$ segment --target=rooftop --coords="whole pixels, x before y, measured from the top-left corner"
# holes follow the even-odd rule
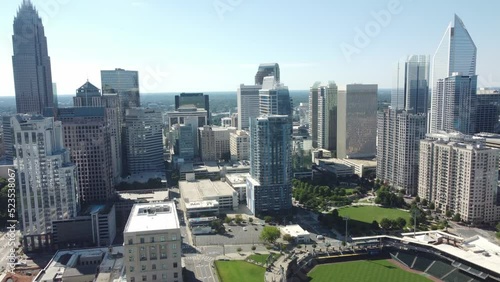
[[[179,186],[180,192],[185,202],[191,202],[207,200],[211,200],[221,196],[232,196],[235,192],[234,190],[228,183],[220,181],[212,181],[208,179],[202,179],[194,181],[180,181]]]
[[[140,190],[118,192],[119,196],[123,199],[136,201],[139,202],[161,202],[165,201],[169,199],[169,191],[167,190],[161,189],[163,190],[146,190],[148,191]]]
[[[343,159],[344,164],[349,164],[360,165],[374,167],[378,164],[377,163],[375,160],[370,160],[352,159]]]
[[[42,282],[54,281],[57,279],[63,279],[69,277],[75,277],[87,275],[95,276],[97,273],[97,269],[99,269],[99,273],[97,276],[98,281],[103,282],[110,282],[120,277],[123,270],[123,246],[116,246],[111,248],[98,248],[75,250],[68,250],[58,251],[44,269],[37,275],[33,281]],[[96,261],[100,261],[99,266],[93,265],[84,265],[82,261]]]
[[[293,237],[301,236],[305,236],[310,235],[310,233],[302,228],[300,225],[296,224],[294,225],[288,225],[280,228],[281,230],[281,232],[291,235]]]
[[[132,209],[125,228],[124,233],[164,230],[175,229],[180,227],[175,204],[172,202],[162,202],[160,203],[145,203],[135,204]]]
[[[234,186],[240,184],[246,185],[246,179],[248,175],[248,173],[235,173],[233,174],[227,174],[225,175],[226,181],[230,183]]]

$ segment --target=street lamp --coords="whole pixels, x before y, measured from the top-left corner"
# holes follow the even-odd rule
[[[416,235],[417,221],[417,217],[420,216],[420,212],[416,207],[413,211],[414,215],[414,239]]]

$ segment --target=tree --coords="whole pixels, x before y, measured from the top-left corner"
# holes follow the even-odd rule
[[[265,215],[264,220],[266,223],[269,223],[274,219],[270,216],[266,216]]]
[[[445,214],[446,217],[452,217],[453,213],[452,215],[452,211],[448,210],[447,210]]]
[[[232,219],[226,216],[224,219],[224,223],[229,224],[232,220]]]
[[[254,220],[253,217],[249,217],[249,222],[252,223],[253,223]]]
[[[283,240],[289,243],[293,242],[294,240],[294,238],[289,234],[284,234],[282,238],[283,238]]]
[[[416,196],[415,200],[418,204],[420,201],[420,197],[418,196]]]
[[[428,206],[428,200],[424,198],[421,202],[422,206]]]
[[[454,215],[453,216],[452,220],[456,222],[458,222],[462,219],[461,218],[459,213],[457,213]]]
[[[407,223],[405,219],[401,217],[398,217],[395,221],[396,224],[399,229],[403,229],[406,225]]]
[[[429,205],[429,209],[434,210],[435,209],[435,205],[434,202],[431,202]]]
[[[390,220],[387,218],[383,218],[380,223],[380,225],[382,229],[387,230],[391,228],[392,224],[391,220]]]
[[[375,219],[373,222],[372,220],[371,227],[372,229],[377,230],[379,229],[379,224]]]
[[[279,237],[280,239],[280,233],[279,229],[273,226],[265,226],[262,231],[260,235],[260,239],[265,242],[270,243],[275,243],[275,242]]]
[[[256,246],[254,244],[251,248],[252,251],[255,251],[256,250]]]
[[[237,250],[238,253],[242,251],[242,248],[240,247],[238,247]]]

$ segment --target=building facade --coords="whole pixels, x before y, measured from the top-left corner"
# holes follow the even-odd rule
[[[126,271],[127,282],[152,281],[167,281],[178,282],[183,281],[181,259],[182,255],[181,244],[181,235],[179,222],[175,205],[173,202],[162,202],[160,203],[153,203],[135,204],[132,209],[124,231],[124,263]]]
[[[244,160],[248,160],[250,151],[250,137],[247,131],[239,130],[235,132],[230,132],[230,150],[231,160],[235,161]]]
[[[388,109],[383,112],[378,112],[378,118],[377,133],[378,137],[377,152],[377,165],[376,172],[377,178],[389,184],[398,189],[404,189],[408,195],[417,195],[418,183],[419,147],[420,140],[425,138],[426,130],[426,113],[415,114],[405,111]]]
[[[261,90],[259,90],[259,107],[260,115],[288,115],[291,120],[292,116],[292,104],[290,98],[288,87],[281,83],[272,76],[267,76],[269,77],[264,77],[264,81]]]
[[[500,208],[497,204],[498,169],[499,155],[498,150],[486,147],[484,138],[468,136],[460,133],[443,133],[428,134],[427,139],[421,141],[420,145],[418,194],[422,199],[426,199],[430,202],[435,203],[436,209],[444,213],[449,210],[454,214],[459,214],[462,221],[475,223],[494,222],[500,219]]]
[[[259,91],[262,87],[262,85],[247,85],[241,84],[237,91],[238,125],[238,130],[247,130],[249,127],[250,119],[255,118],[259,116]]]
[[[13,130],[14,152],[14,163],[17,168],[17,176],[19,196],[20,200],[18,214],[21,224],[22,233],[25,239],[24,244],[36,248],[44,244],[49,245],[48,239],[38,236],[51,234],[52,221],[73,218],[77,213],[79,206],[77,172],[77,168],[70,160],[70,154],[63,144],[63,128],[60,121],[54,121],[52,117],[47,118],[37,115],[18,115],[11,118],[11,126]]]
[[[319,87],[321,83],[322,82],[315,82],[311,88],[310,87],[309,98],[309,126],[308,131],[312,141],[313,147],[314,148],[318,148],[318,97]]]
[[[478,133],[482,132],[495,133],[500,132],[499,115],[500,117],[500,92],[496,90],[484,88],[477,89],[477,99],[475,131]]]
[[[276,213],[286,213],[292,208],[291,197],[292,163],[291,125],[289,117],[284,115],[278,115],[276,116],[262,116],[251,121],[250,161],[251,165],[250,172],[250,176],[246,179],[247,187],[247,204],[249,208],[254,214]]]
[[[336,83],[332,81],[326,85],[318,87],[318,109],[317,132],[317,146],[320,148],[332,151],[336,151],[337,141],[337,118],[338,96],[338,89]]]
[[[432,86],[431,118],[430,125],[430,132],[435,132],[444,129],[443,125],[443,121],[446,117],[444,111],[447,107],[446,95],[449,94],[445,91],[441,91],[437,84],[441,80],[452,77],[453,73],[460,73],[460,75],[472,77],[476,75],[476,63],[477,49],[462,20],[455,14],[453,22],[449,24],[433,57]]]
[[[405,110],[411,113],[423,113],[427,114],[429,105],[429,88],[430,66],[430,58],[426,55],[410,55],[404,63],[398,63],[394,80],[394,85],[391,100],[391,108],[394,110]]]
[[[134,107],[140,107],[140,101],[139,80],[138,71],[125,70],[120,68],[116,68],[115,70],[101,70],[101,81],[102,85],[101,88],[103,94],[117,94],[121,102],[122,113],[124,114],[125,110],[126,109]]]
[[[162,115],[158,110],[146,108],[134,108],[126,110],[125,119],[125,145],[127,169],[129,174],[138,174],[146,172],[165,172],[165,166],[163,156],[163,132]]]
[[[262,85],[264,80],[264,77],[271,76],[275,77],[276,80],[279,84],[280,80],[280,71],[279,64],[275,63],[263,63],[265,64],[260,64],[257,72],[255,76],[255,85]]]
[[[14,79],[16,104],[17,113],[40,114],[44,114],[46,110],[51,110],[58,106],[54,102],[54,98],[52,85],[51,64],[50,58],[48,54],[47,39],[44,33],[44,27],[41,19],[31,1],[23,1],[14,20],[13,28],[14,32],[12,37],[13,43],[13,54],[12,59]]]
[[[190,159],[199,157],[199,143],[198,128],[208,124],[208,115],[207,110],[187,105],[181,107],[175,111],[167,113],[167,119],[172,135],[169,139],[170,150],[176,153],[180,151],[175,149],[184,148],[180,150],[186,152],[183,158],[193,155]],[[191,130],[191,135],[186,132],[189,129]]]
[[[199,135],[201,155],[202,161],[217,161],[222,159],[229,160],[230,158],[230,135],[231,131],[227,128],[207,125],[199,128]]]
[[[79,196],[80,202],[83,204],[102,202],[112,199],[114,195],[115,177],[114,179],[113,171],[111,137],[109,125],[107,121],[105,108],[101,107],[76,107],[71,108],[59,108],[57,115],[63,126],[64,142],[64,146],[69,149],[72,161],[74,162],[78,170]]]
[[[378,86],[375,84],[348,84],[345,89],[338,91],[338,105],[337,128],[337,158],[359,158],[374,157],[376,154],[377,114],[377,94]]]

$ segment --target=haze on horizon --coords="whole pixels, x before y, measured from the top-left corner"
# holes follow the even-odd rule
[[[87,80],[100,88],[100,70],[121,68],[139,71],[141,93],[206,91],[235,91],[240,83],[251,84],[259,63],[276,62],[280,64],[282,82],[292,90],[306,90],[316,81],[334,80],[339,85],[350,83],[378,83],[380,88],[391,88],[396,62],[411,54],[434,54],[443,34],[455,13],[460,16],[478,48],[477,70],[479,87],[500,87],[500,74],[498,70],[500,55],[497,51],[500,39],[491,35],[492,27],[500,26],[496,11],[500,8],[500,2],[492,0],[471,4],[471,1],[391,0],[335,2],[326,0],[310,2],[278,0],[272,2],[240,0],[174,0],[170,1],[144,0],[77,1],[73,0],[32,0],[43,20],[52,66],[52,79],[58,86],[58,94],[71,94]],[[12,24],[21,0],[3,2],[0,11],[0,83],[0,96],[14,96],[14,87],[12,68]]]

